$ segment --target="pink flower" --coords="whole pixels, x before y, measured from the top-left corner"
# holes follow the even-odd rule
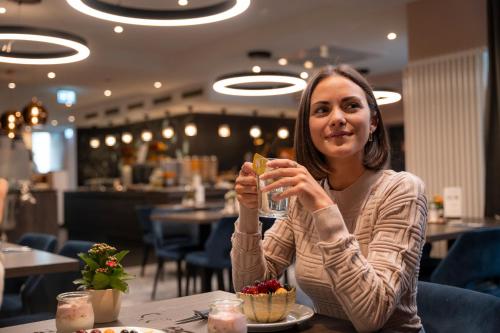
[[[117,262],[115,261],[109,260],[111,261],[107,261],[106,264],[108,267],[112,267],[113,268],[117,266]]]

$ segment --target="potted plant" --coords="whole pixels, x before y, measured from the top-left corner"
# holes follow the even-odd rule
[[[96,323],[104,323],[114,321],[117,319],[120,310],[122,293],[128,292],[128,285],[126,281],[134,277],[126,273],[121,263],[122,259],[126,256],[129,251],[125,250],[118,252],[116,248],[104,243],[95,243],[87,253],[79,253],[78,256],[84,261],[85,265],[82,271],[82,278],[74,281],[74,283],[79,285],[90,293]]]

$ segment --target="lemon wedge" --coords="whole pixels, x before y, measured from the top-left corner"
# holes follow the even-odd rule
[[[266,158],[261,155],[257,153],[255,153],[253,159],[253,169],[256,173],[256,174],[260,176],[261,175],[265,172],[266,168],[266,165],[268,161]]]

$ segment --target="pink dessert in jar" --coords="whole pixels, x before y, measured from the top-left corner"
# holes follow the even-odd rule
[[[64,293],[57,296],[58,303],[56,315],[56,324],[57,332],[60,333],[73,332],[84,329],[89,329],[93,328],[94,322],[94,312],[89,298],[89,294],[85,292],[67,292],[69,293]]]

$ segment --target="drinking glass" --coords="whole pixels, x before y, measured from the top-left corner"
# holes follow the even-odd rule
[[[279,179],[266,179],[264,180],[257,176],[258,207],[259,216],[264,217],[278,218],[281,217],[286,216],[288,212],[289,198],[278,200],[273,199],[274,195],[280,194],[285,191],[289,187],[280,187],[266,193],[262,193],[261,189],[266,186],[274,182]],[[270,168],[266,166],[266,172],[273,170],[275,168]],[[266,159],[269,161],[273,160],[273,158]]]
[[[84,329],[89,329],[93,328],[94,322],[94,314],[91,301],[90,300],[90,295],[86,292],[81,291],[77,292],[68,292],[60,294],[57,297],[58,302],[56,316],[56,327],[58,333],[69,333]]]

